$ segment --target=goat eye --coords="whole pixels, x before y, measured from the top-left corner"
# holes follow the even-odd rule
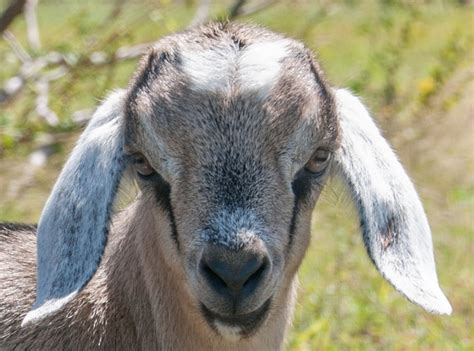
[[[151,166],[148,161],[144,156],[139,154],[134,156],[133,164],[134,162],[134,167],[137,173],[142,176],[149,176],[155,173],[155,171]]]
[[[308,162],[305,166],[305,170],[311,173],[316,174],[323,172],[326,168],[328,164],[330,159],[330,155],[331,155],[329,151],[324,149],[317,149],[316,151]]]

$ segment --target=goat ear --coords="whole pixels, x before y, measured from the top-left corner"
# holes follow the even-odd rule
[[[125,157],[123,153],[124,139],[124,127],[123,108],[125,92],[119,91],[107,98],[97,110],[79,140],[63,169],[45,206],[39,222],[37,234],[37,281],[36,300],[30,312],[25,316],[22,325],[38,321],[57,311],[74,297],[89,281],[96,272],[106,245],[110,215],[113,203],[125,164]]]
[[[430,229],[423,209],[414,187],[394,153],[379,131],[366,109],[359,99],[346,90],[336,90],[335,95],[342,135],[341,146],[335,158],[336,170],[347,185],[355,202],[359,214],[364,243],[371,259],[384,278],[411,301],[432,313],[450,314],[452,310],[448,301],[439,287],[435,266]]]

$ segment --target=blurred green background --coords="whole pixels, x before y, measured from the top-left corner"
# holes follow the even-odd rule
[[[383,280],[367,258],[349,199],[336,183],[329,184],[317,206],[314,218],[312,243],[300,271],[301,285],[294,325],[287,344],[289,350],[474,350],[474,271],[474,119],[473,111],[474,87],[474,8],[471,1],[409,1],[381,0],[312,1],[306,0],[282,1],[217,1],[177,0],[147,1],[109,0],[98,1],[43,0],[15,19],[2,34],[0,47],[0,221],[36,222],[49,192],[68,153],[98,101],[114,88],[125,87],[146,44],[163,36],[207,19],[232,19],[257,23],[301,40],[314,50],[332,85],[350,88],[366,102],[416,184],[430,221],[440,282],[455,309],[452,316],[432,316],[407,301]],[[0,11],[4,11],[12,1],[0,0]]]

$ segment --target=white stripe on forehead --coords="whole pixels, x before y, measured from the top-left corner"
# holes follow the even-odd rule
[[[239,51],[237,47],[226,42],[220,46],[216,46],[208,50],[196,51],[183,49],[182,54],[182,70],[190,77],[192,84],[192,88],[199,91],[216,91],[228,89],[234,83],[238,83],[243,90],[258,91],[264,94],[275,84],[279,75],[281,67],[281,60],[288,55],[288,51],[290,40],[286,39],[278,39],[280,40],[261,42],[252,44]]]
[[[235,71],[235,61],[238,53],[237,48],[229,45],[227,46],[216,46],[211,49],[199,51],[193,50],[188,51],[186,48],[183,48],[182,55],[182,68],[185,74],[189,76],[193,85],[192,88],[199,91],[220,90],[227,88]]]
[[[281,64],[281,60],[288,55],[288,40],[279,40],[277,41],[264,42],[251,45],[243,51],[239,61],[239,75],[241,86],[252,90],[268,90],[275,84],[280,72]]]

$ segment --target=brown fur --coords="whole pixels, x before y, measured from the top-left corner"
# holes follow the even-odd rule
[[[237,84],[215,92],[196,91],[180,67],[183,50],[197,51],[212,48],[217,45],[234,45],[237,51],[263,40],[279,40],[281,36],[256,27],[233,24],[212,24],[187,32],[162,39],[143,60],[129,88],[126,116],[127,124],[127,149],[129,153],[142,152],[171,189],[168,195],[154,182],[139,181],[141,193],[134,204],[115,217],[105,254],[96,275],[74,300],[61,311],[37,324],[20,328],[21,321],[33,302],[35,281],[35,244],[34,227],[0,229],[0,298],[0,349],[87,350],[91,349],[196,350],[276,350],[281,348],[293,312],[296,284],[296,273],[309,243],[311,213],[325,179],[311,180],[301,170],[318,146],[333,151],[338,147],[338,126],[332,95],[309,51],[296,41],[292,41],[279,78],[266,97],[257,96]],[[219,335],[204,319],[198,302],[203,299],[214,301],[195,276],[196,259],[205,244],[201,233],[212,226],[217,215],[226,216],[242,208],[256,216],[266,230],[249,242],[239,241],[240,246],[264,245],[272,261],[272,274],[262,289],[242,308],[244,312],[263,303],[263,299],[271,296],[270,312],[261,327],[237,341],[230,341]]]
[[[0,311],[0,350],[133,350],[275,350],[281,347],[284,335],[283,331],[287,329],[294,303],[294,283],[282,291],[280,299],[275,301],[276,308],[267,322],[257,334],[236,344],[219,337],[205,323],[180,282],[183,277],[174,275],[176,270],[167,266],[165,249],[156,234],[169,235],[167,231],[160,232],[156,230],[154,222],[149,220],[155,215],[162,217],[164,213],[152,214],[147,206],[137,204],[126,210],[115,223],[102,265],[92,280],[76,299],[69,303],[64,310],[36,325],[20,328],[20,322],[33,303],[35,279],[35,242],[34,227],[19,228],[12,224],[12,233],[2,228],[0,246],[0,263],[8,263],[9,270],[2,269],[0,289],[2,304]]]

